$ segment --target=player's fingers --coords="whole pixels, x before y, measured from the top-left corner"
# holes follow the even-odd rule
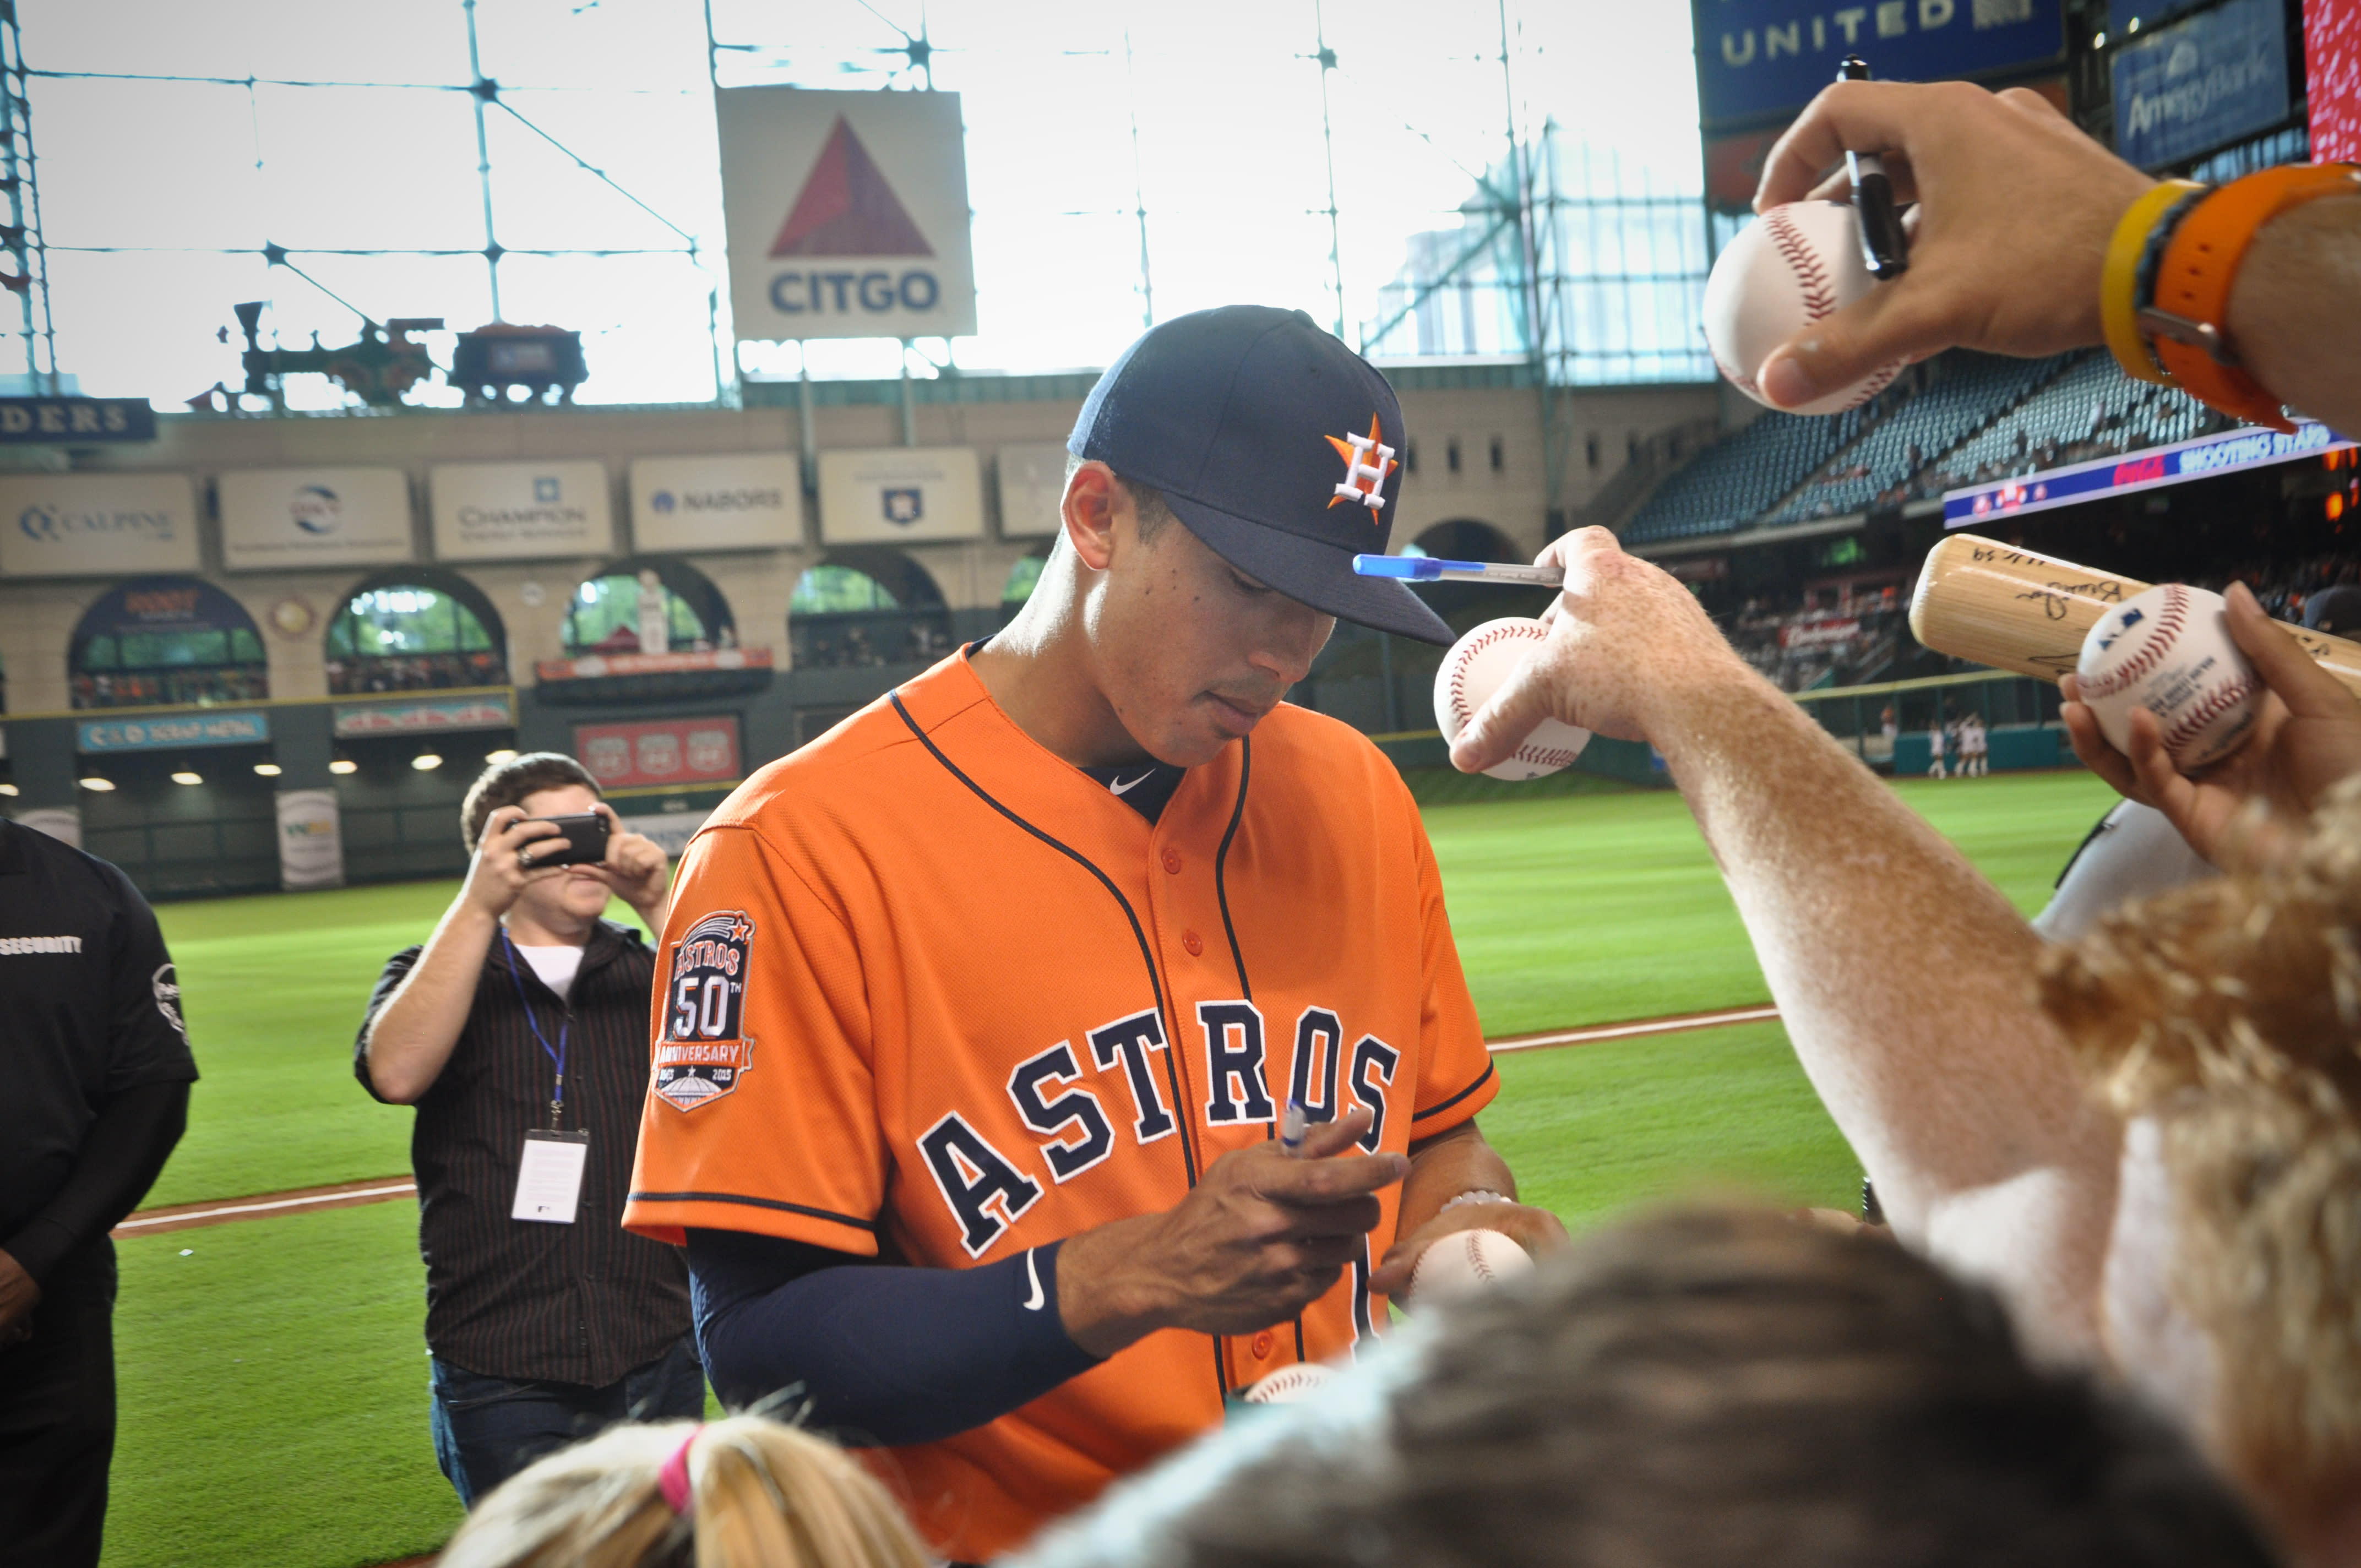
[[[1861,299],[1808,325],[1772,350],[1756,371],[1756,383],[1764,397],[1780,409],[1795,409],[1859,381],[1885,366],[1951,346],[1954,336],[1930,302],[1933,288],[1916,269],[1899,280],[1874,287]]]
[[[1383,1207],[1375,1193],[1358,1193],[1336,1201],[1291,1201],[1275,1199],[1272,1202],[1282,1217],[1280,1234],[1294,1242],[1332,1241],[1359,1246],[1362,1238],[1383,1221]]]
[[[2225,593],[2228,629],[2234,641],[2254,663],[2267,686],[2281,697],[2291,713],[2301,717],[2361,720],[2361,702],[2313,660],[2295,637],[2268,615],[2245,584],[2234,582]]]
[[[1340,1156],[1318,1159],[1280,1159],[1265,1162],[1257,1168],[1254,1190],[1265,1201],[1292,1208],[1312,1205],[1333,1205],[1378,1191],[1406,1178],[1410,1168],[1406,1157],[1391,1152],[1362,1156]]]
[[[1312,1124],[1306,1130],[1297,1155],[1301,1158],[1318,1159],[1342,1154],[1350,1148],[1367,1133],[1374,1121],[1374,1113],[1367,1106],[1356,1106],[1340,1117]]]

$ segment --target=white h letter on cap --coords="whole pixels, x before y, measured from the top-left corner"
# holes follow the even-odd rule
[[[1358,500],[1372,510],[1381,510],[1386,503],[1381,494],[1382,484],[1392,465],[1393,448],[1378,443],[1373,437],[1351,433],[1345,439],[1353,449],[1353,456],[1348,462],[1346,478],[1334,487],[1334,496]],[[1368,483],[1366,489],[1360,485],[1365,477]],[[1374,465],[1369,461],[1373,452],[1375,455]]]

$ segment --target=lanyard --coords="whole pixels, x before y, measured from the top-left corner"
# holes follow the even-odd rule
[[[539,1027],[522,981],[521,972],[522,961],[504,927],[501,937],[511,974],[531,1032],[555,1067],[554,1098],[550,1103],[552,1132],[559,1131],[563,1102],[567,1037],[570,1027],[570,1009],[562,1024],[556,1047],[554,1050]]]

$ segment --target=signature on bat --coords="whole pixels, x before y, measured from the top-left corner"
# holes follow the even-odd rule
[[[2113,579],[2099,578],[2074,582],[2049,582],[2015,595],[2019,601],[2031,601],[2039,603],[2047,620],[2064,620],[2075,602],[2118,603],[2123,598],[2122,583]]]

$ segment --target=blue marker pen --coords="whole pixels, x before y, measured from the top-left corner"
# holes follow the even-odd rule
[[[1279,1141],[1282,1153],[1291,1157],[1299,1156],[1309,1126],[1309,1118],[1301,1102],[1291,1099],[1287,1103],[1280,1123]]]
[[[1561,568],[1446,560],[1423,556],[1403,556],[1363,554],[1353,557],[1353,569],[1357,575],[1412,581],[1471,581],[1508,585],[1557,587],[1563,585],[1564,574]]]

